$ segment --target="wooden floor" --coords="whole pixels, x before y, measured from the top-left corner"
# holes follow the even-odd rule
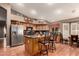
[[[52,52],[54,53],[50,52],[49,53],[48,55],[51,56],[79,56],[79,48],[68,46],[70,45],[62,44],[58,44],[60,43],[56,44],[56,51]],[[21,46],[9,48],[0,48],[0,56],[26,56],[28,55],[25,55],[24,50],[25,52],[24,47],[24,45]]]

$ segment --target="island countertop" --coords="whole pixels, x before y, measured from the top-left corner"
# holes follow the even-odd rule
[[[30,35],[24,35],[24,37],[33,38],[37,38],[46,37],[44,35],[42,36]]]

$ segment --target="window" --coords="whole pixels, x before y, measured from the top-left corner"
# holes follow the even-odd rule
[[[71,23],[71,35],[77,35],[77,23]]]
[[[63,23],[63,29],[62,27],[63,31],[63,38],[68,38],[69,36],[69,23]]]

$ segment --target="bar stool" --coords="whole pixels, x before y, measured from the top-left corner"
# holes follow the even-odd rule
[[[48,52],[49,42],[44,40],[43,41],[39,41],[40,45],[40,55],[48,55]]]
[[[53,50],[56,50],[56,47],[55,42],[52,36],[51,35],[49,42],[49,50],[52,50],[53,53]]]

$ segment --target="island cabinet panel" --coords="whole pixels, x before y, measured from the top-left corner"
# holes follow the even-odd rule
[[[38,39],[35,38],[35,40],[33,40],[33,54],[35,54],[39,53],[39,48]]]
[[[29,54],[27,55],[32,55],[32,51],[33,49],[32,44],[33,46],[32,40],[30,38],[26,38],[25,36],[25,53]]]
[[[38,41],[43,38],[39,37],[32,37],[24,36],[25,38],[25,51],[27,54],[32,56],[35,55],[39,54],[40,50],[39,51],[40,46]]]

